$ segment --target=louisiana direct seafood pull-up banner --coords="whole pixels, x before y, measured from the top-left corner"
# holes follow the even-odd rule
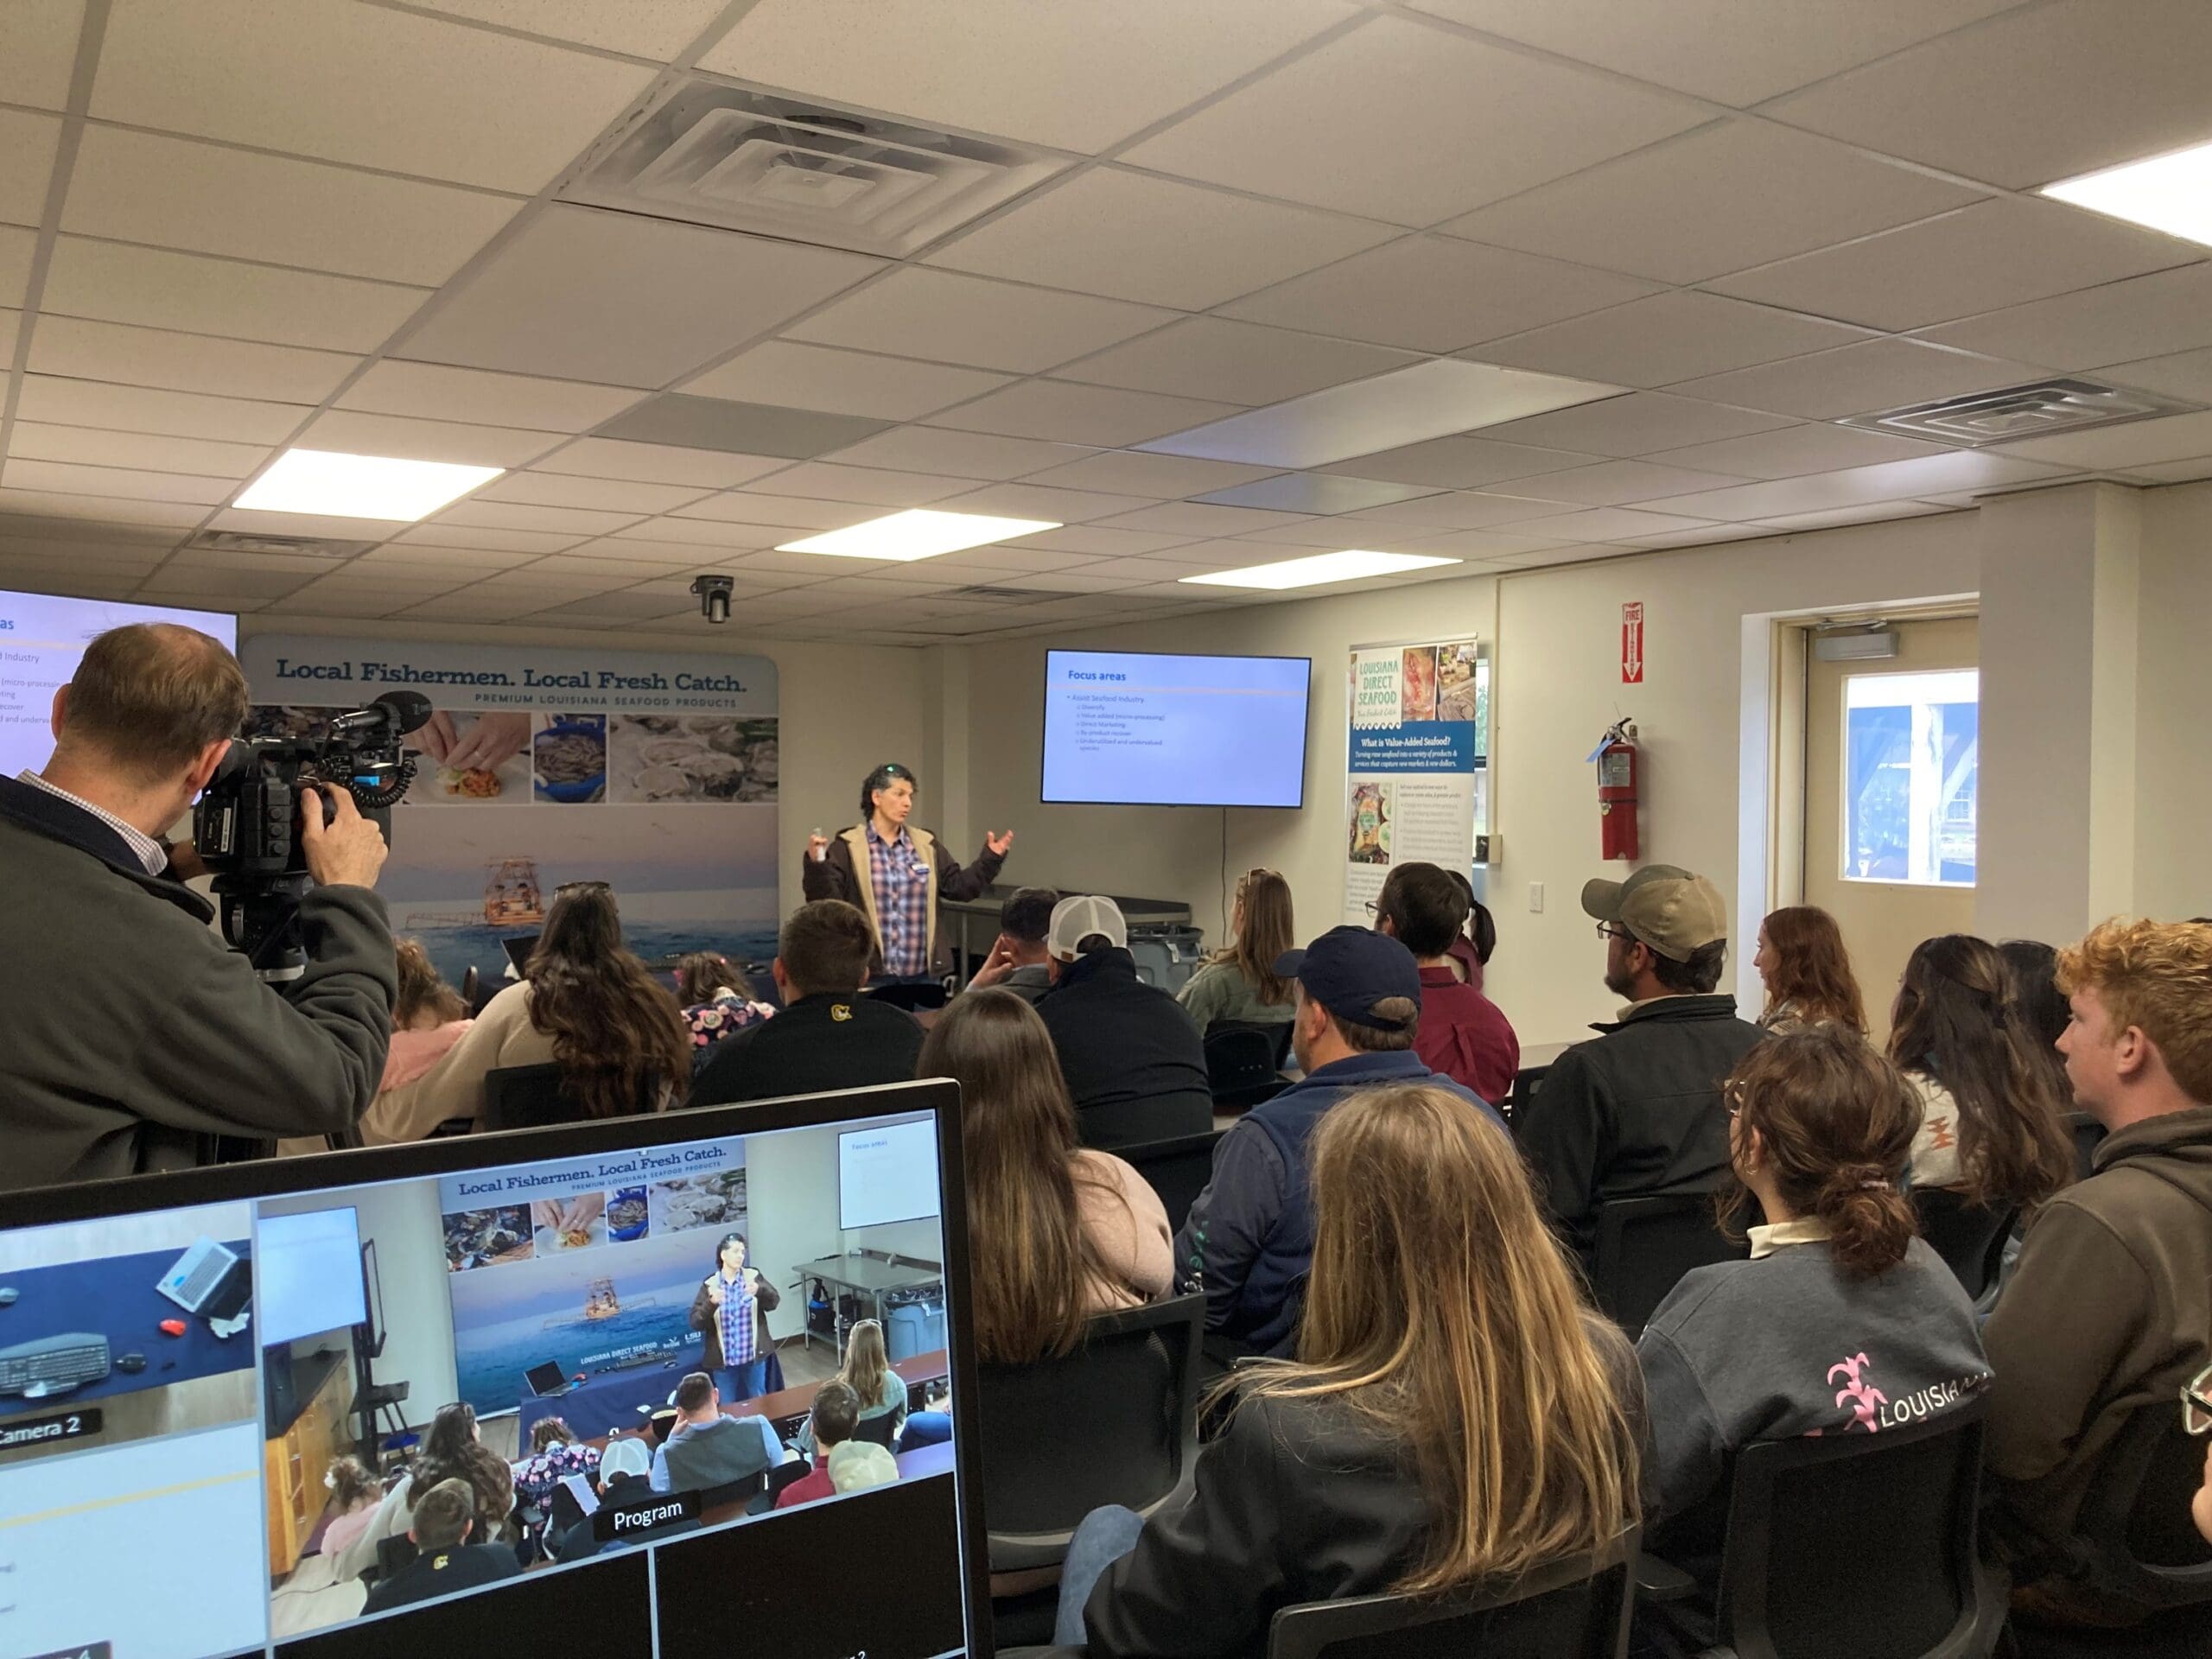
[[[779,729],[776,665],[761,658],[263,634],[245,641],[240,653],[255,699],[247,734],[315,735],[327,719],[398,688],[423,692],[436,710],[429,724],[406,739],[418,771],[391,819],[391,854],[379,880],[397,933],[418,937],[450,983],[474,964],[494,984],[508,968],[507,942],[535,936],[559,884],[593,879],[614,886],[628,945],[650,963],[710,949],[739,962],[772,956],[777,920]]]

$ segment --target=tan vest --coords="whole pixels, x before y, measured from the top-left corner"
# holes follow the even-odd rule
[[[880,921],[873,882],[866,822],[845,830],[841,836],[851,854],[860,893],[860,905],[875,936],[878,959],[885,959]],[[938,924],[938,877],[934,855],[934,836],[928,831],[909,825],[906,830],[918,855],[928,868],[927,892],[927,928],[924,972],[930,972],[934,965]]]

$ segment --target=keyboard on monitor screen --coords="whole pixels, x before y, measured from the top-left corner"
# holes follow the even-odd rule
[[[33,1399],[66,1393],[106,1378],[110,1371],[110,1349],[105,1337],[93,1333],[68,1333],[41,1338],[0,1349],[0,1395],[19,1395]]]

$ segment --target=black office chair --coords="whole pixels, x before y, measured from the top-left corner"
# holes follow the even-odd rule
[[[895,1412],[886,1412],[874,1417],[863,1417],[858,1421],[853,1439],[880,1446],[887,1451],[895,1450],[894,1441],[899,1416]]]
[[[702,1507],[709,1509],[735,1503],[751,1503],[766,1492],[768,1471],[764,1471],[701,1491]]]
[[[1276,1037],[1268,1027],[1251,1024],[1217,1022],[1205,1033],[1204,1045],[1210,1090],[1217,1109],[1240,1113],[1272,1097],[1287,1086],[1274,1057]]]
[[[1498,1103],[1501,1114],[1505,1116],[1510,1125],[1517,1126],[1529,1105],[1534,1100],[1550,1067],[1547,1065],[1522,1068],[1516,1071],[1506,1101]]]
[[[567,1092],[562,1065],[558,1061],[531,1065],[491,1069],[484,1076],[485,1104],[480,1126],[487,1131],[540,1128],[588,1122],[590,1114]],[[642,1114],[658,1110],[661,1103],[658,1091],[648,1086],[636,1109]]]
[[[2018,1215],[2018,1206],[2003,1202],[1986,1208],[1970,1205],[1962,1194],[1944,1188],[1916,1187],[1910,1193],[1923,1238],[1953,1271],[1970,1299],[1979,1299],[1999,1280],[2005,1246]]]
[[[1135,1168],[1158,1194],[1166,1212],[1171,1232],[1179,1230],[1194,1200],[1210,1181],[1214,1152],[1223,1131],[1210,1132],[1122,1147],[1116,1154]]]
[[[884,1002],[911,1014],[942,1009],[947,1005],[948,995],[943,984],[931,982],[893,982],[867,988],[862,994],[873,1000]]]
[[[2092,1115],[2085,1111],[2072,1111],[2063,1116],[2073,1141],[2075,1156],[2075,1176],[2077,1180],[2087,1180],[2094,1173],[2094,1155],[2108,1132]]]
[[[2138,1408],[2107,1452],[2077,1513],[2075,1528],[2091,1584],[2146,1609],[2202,1608],[2212,1614],[2212,1550],[2195,1529],[2190,1517],[2190,1500],[2202,1482],[2204,1443],[2186,1433],[2179,1405],[2169,1398]]]
[[[1748,1242],[1732,1239],[1719,1230],[1710,1195],[1689,1194],[1606,1201],[1599,1206],[1591,1286],[1596,1304],[1633,1340],[1682,1276],[1697,1267],[1747,1257]]]
[[[1757,1443],[1734,1459],[1709,1659],[1986,1659],[1998,1643],[2007,1613],[2008,1586],[1978,1559],[1978,1505],[1986,1402],[1975,1397],[1919,1422],[1886,1427],[1873,1433],[1845,1433]],[[1648,1555],[1637,1567],[1638,1594],[1659,1625],[1695,1592],[1688,1576]]]
[[[764,1485],[761,1493],[747,1505],[748,1515],[766,1514],[772,1510],[783,1492],[812,1471],[813,1465],[810,1459],[800,1459],[775,1465],[763,1477]]]

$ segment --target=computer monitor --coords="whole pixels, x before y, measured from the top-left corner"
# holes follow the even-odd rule
[[[746,1650],[938,1659],[984,1645],[989,1605],[982,1527],[957,1088],[938,1082],[0,1195],[0,1344],[41,1346],[41,1394],[0,1392],[0,1527],[12,1540],[9,1652],[126,1652],[136,1659],[324,1659],[590,1645],[596,1651],[695,1659]],[[650,1502],[632,1476],[602,1482],[596,1511],[569,1527],[557,1560],[486,1582],[496,1560],[435,1550],[396,1570],[411,1518],[411,1477],[397,1471],[365,1533],[325,1554],[311,1551],[331,1502],[323,1478],[335,1456],[379,1452],[354,1444],[357,1384],[407,1384],[406,1427],[419,1437],[443,1406],[472,1404],[485,1447],[505,1460],[527,1457],[533,1423],[556,1414],[612,1467],[647,1462],[649,1421],[700,1357],[694,1317],[733,1232],[747,1238],[747,1265],[785,1294],[766,1326],[772,1344],[804,1328],[798,1269],[835,1246],[841,1220],[838,1137],[910,1124],[936,1172],[936,1212],[895,1224],[877,1243],[942,1270],[947,1347],[898,1362],[917,1404],[940,1376],[952,1384],[952,1441],[895,1453],[897,1478],[753,1516],[747,1503],[766,1477],[695,1490],[680,1466]],[[287,1348],[257,1333],[271,1239],[319,1237],[343,1211],[378,1258],[386,1339],[371,1377],[358,1376],[353,1354],[308,1337]],[[161,1287],[181,1255],[206,1240],[251,1262],[256,1285],[245,1330],[186,1311]],[[775,1392],[773,1371],[738,1431],[780,1452],[808,1405],[810,1385]],[[291,1389],[270,1405],[260,1371],[286,1363]],[[541,1399],[533,1385],[548,1368],[582,1384]],[[745,1345],[742,1303],[730,1313],[732,1346]],[[130,1594],[116,1593],[115,1563],[129,1562]],[[359,1286],[333,1287],[349,1311]]]

